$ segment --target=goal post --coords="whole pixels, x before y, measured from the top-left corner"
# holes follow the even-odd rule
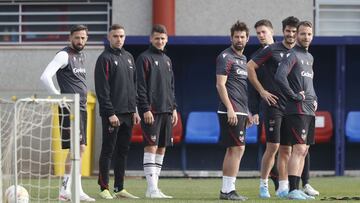
[[[56,156],[65,156],[68,154],[62,152],[61,145],[61,136],[53,136],[54,129],[60,129],[59,119],[53,119],[59,117],[63,112],[54,111],[54,108],[65,107],[69,110],[70,126],[70,145],[71,169],[72,182],[71,186],[72,202],[80,202],[79,195],[79,189],[80,185],[78,177],[80,173],[80,113],[79,94],[74,94],[54,95],[50,96],[46,95],[39,95],[33,96],[24,94],[14,95],[4,94],[0,92],[0,173],[0,200],[5,200],[4,193],[7,188],[11,185],[21,185],[28,191],[31,202],[48,202],[58,201],[59,189],[62,182],[62,177],[54,172],[57,164],[65,168],[65,161],[61,164]]]

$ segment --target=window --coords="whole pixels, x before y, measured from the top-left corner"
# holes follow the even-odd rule
[[[334,0],[316,0],[316,14],[315,18],[317,27],[316,28],[316,35],[329,36],[360,35],[360,1],[354,0],[346,0],[342,1]]]
[[[89,30],[89,37],[88,44],[101,44],[107,33],[107,30],[110,24],[110,2],[54,2],[38,3],[35,2],[31,3],[14,3],[0,4],[0,44],[62,44],[68,41],[70,27],[76,24],[83,24],[88,26]]]

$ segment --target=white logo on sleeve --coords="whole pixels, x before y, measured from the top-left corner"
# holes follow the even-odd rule
[[[290,53],[287,53],[286,55],[287,59],[290,55]]]
[[[155,61],[156,66],[158,66],[159,62],[157,61]]]
[[[280,52],[280,57],[282,58],[284,55],[284,53]]]
[[[129,59],[128,58],[128,62],[131,66],[132,65],[132,61]]]
[[[223,56],[223,58],[225,58],[227,54],[225,53],[221,56]]]
[[[116,62],[115,60],[114,62],[117,67],[118,63],[117,60]]]

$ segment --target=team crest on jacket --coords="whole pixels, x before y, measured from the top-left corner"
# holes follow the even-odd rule
[[[114,62],[117,67],[118,63],[117,60],[116,62],[115,60]]]
[[[159,62],[157,61],[155,61],[156,66],[158,66]]]
[[[151,135],[150,139],[154,142],[156,141],[156,135]]]

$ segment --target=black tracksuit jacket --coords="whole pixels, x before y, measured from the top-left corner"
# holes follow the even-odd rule
[[[136,68],[133,56],[123,48],[121,49],[113,49],[109,46],[106,46],[105,49],[98,58],[96,64],[94,76],[95,78],[95,88],[100,107],[100,115],[103,117],[108,117],[115,114],[134,113],[136,110],[136,98],[137,94],[136,89]]]
[[[137,70],[137,75],[138,109],[141,114],[142,113],[149,111],[153,113],[172,113],[176,106],[174,81],[174,77],[171,60],[163,51],[157,49],[151,45],[148,49],[139,56],[136,61]]]

